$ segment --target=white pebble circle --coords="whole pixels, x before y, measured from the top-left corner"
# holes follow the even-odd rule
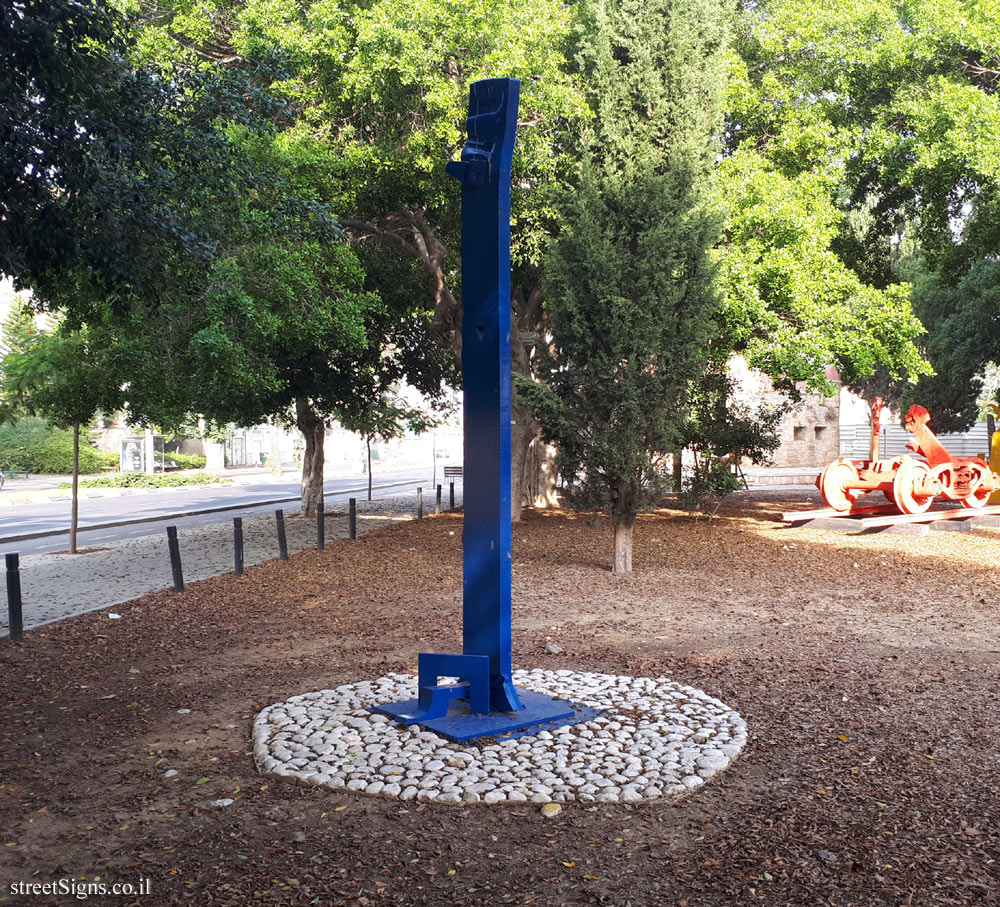
[[[416,676],[393,673],[377,679],[295,696],[260,711],[253,727],[253,753],[260,773],[313,786],[400,799],[449,803],[646,802],[684,796],[727,767],[745,745],[748,730],[740,714],[702,691],[662,678],[639,678],[606,674],[536,669],[514,671],[515,685],[604,711],[592,720],[510,739],[467,744],[453,743],[416,725],[405,726],[368,711],[366,706],[416,698]]]

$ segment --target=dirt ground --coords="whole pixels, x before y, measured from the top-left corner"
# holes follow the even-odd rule
[[[458,650],[461,607],[461,517],[447,513],[249,568],[243,578],[221,577],[191,584],[186,594],[160,592],[112,609],[60,622],[29,634],[22,647],[0,640],[0,903],[36,905],[72,899],[11,894],[11,883],[98,879],[107,884],[151,879],[149,896],[96,899],[98,903],[153,905],[357,904],[452,905],[901,905],[1000,904],[1000,666],[999,531],[852,536],[786,527],[779,512],[809,505],[804,491],[787,503],[773,493],[737,495],[710,517],[666,509],[642,517],[636,530],[633,575],[610,574],[611,532],[605,519],[556,512],[531,514],[515,528],[515,665],[670,677],[703,689],[743,713],[751,738],[734,766],[682,801],[627,807],[567,805],[551,820],[531,805],[441,807],[302,788],[257,776],[249,750],[251,720],[258,709],[291,695],[415,667],[417,651]]]

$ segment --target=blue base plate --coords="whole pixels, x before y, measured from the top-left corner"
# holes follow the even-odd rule
[[[452,700],[447,716],[415,723],[454,742],[466,742],[486,737],[514,738],[590,720],[601,714],[601,710],[582,706],[519,688],[517,692],[524,708],[515,712],[494,712],[487,715],[470,714],[468,699]],[[370,706],[368,710],[394,718],[411,715],[420,708],[417,699],[403,702]]]

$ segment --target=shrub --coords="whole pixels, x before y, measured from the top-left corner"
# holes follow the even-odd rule
[[[15,470],[28,469],[31,473],[46,474],[68,474],[72,472],[73,456],[73,430],[55,428],[41,418],[25,417],[12,423],[0,425],[0,468]],[[93,447],[82,432],[80,445],[79,464],[81,473],[99,473],[105,464],[104,456]]]
[[[80,488],[148,488],[171,487],[220,483],[219,476],[207,473],[184,474],[148,475],[140,473],[122,473],[118,474],[80,481]],[[59,487],[70,487],[70,483],[64,482]]]
[[[189,454],[175,453],[167,453],[164,458],[157,454],[157,463],[161,462],[165,459],[168,464],[171,463],[182,469],[203,469],[206,464],[206,459],[204,455]]]

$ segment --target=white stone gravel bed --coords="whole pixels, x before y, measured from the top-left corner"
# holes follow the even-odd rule
[[[748,730],[742,717],[727,705],[699,690],[662,678],[638,678],[605,674],[536,669],[514,671],[515,685],[606,711],[590,721],[508,740],[466,745],[451,742],[416,725],[404,726],[367,710],[367,706],[416,698],[416,676],[393,673],[377,679],[295,696],[260,711],[253,728],[254,757],[260,773],[313,786],[396,798],[444,803],[555,802],[646,802],[683,796],[726,768],[745,745]]]

